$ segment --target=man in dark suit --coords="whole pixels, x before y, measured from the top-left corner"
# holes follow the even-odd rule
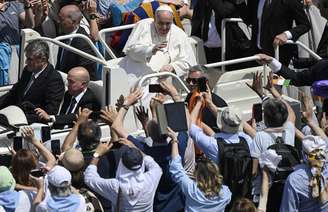
[[[68,72],[67,81],[68,79],[68,90],[65,94],[63,103],[59,115],[55,115],[58,113],[48,113],[41,108],[37,108],[36,111],[40,119],[46,122],[54,122],[54,128],[63,128],[65,125],[72,126],[74,121],[76,120],[76,115],[80,108],[87,108],[93,111],[100,111],[100,104],[95,95],[88,87],[88,84],[90,80],[89,73],[85,68],[81,67],[75,67]]]
[[[300,0],[252,0],[248,1],[247,8],[240,8],[240,12],[244,22],[248,25],[252,25],[252,41],[254,52],[267,54],[273,56],[274,54],[274,50],[273,46],[281,45],[285,44],[287,40],[292,40],[296,41],[299,37],[310,29],[310,24],[303,8],[303,5]],[[288,65],[291,58],[293,49],[296,46],[286,45],[280,48],[280,60],[284,65]],[[296,25],[297,26],[293,27],[293,22],[295,21]]]
[[[205,66],[201,65],[197,65],[192,67],[191,67],[188,73],[188,77],[186,79],[186,83],[191,92],[188,94],[185,101],[189,103],[192,93],[196,88],[197,90],[198,80],[199,78],[204,77],[208,79],[208,77],[206,73],[207,72],[207,68]],[[203,122],[213,129],[213,130],[218,131],[217,125],[216,122],[216,118],[212,113],[207,107],[205,107],[202,114]],[[224,107],[228,106],[226,102],[220,97],[212,92],[212,100],[214,104],[218,107]]]
[[[91,80],[96,80],[96,62],[94,62],[65,49],[59,47],[57,58],[56,70],[59,70],[66,73],[74,67],[81,66],[87,69],[89,73]],[[88,36],[87,32],[80,26],[80,22],[83,17],[81,12],[78,6],[71,4],[72,5],[67,5],[61,8],[58,15],[60,23],[60,34],[65,35],[79,33]],[[95,55],[89,44],[86,41],[79,38],[72,38],[74,39],[69,39],[62,41],[64,42],[72,47],[76,48],[88,54]]]
[[[261,64],[268,64],[271,70],[275,73],[282,76],[283,77],[291,80],[291,84],[297,86],[310,86],[316,81],[323,80],[327,80],[328,78],[328,74],[327,70],[328,64],[328,60],[324,59],[325,60],[321,60],[314,65],[309,68],[302,71],[297,72],[288,68],[280,63],[280,62],[270,56],[263,54],[259,54],[257,55],[261,58],[260,59],[256,61]]]
[[[22,108],[26,115],[29,123],[37,122],[38,120],[34,111],[35,107],[41,108],[48,113],[52,114],[56,114],[58,111],[60,103],[64,94],[64,84],[61,76],[48,61],[49,57],[49,46],[43,41],[36,40],[29,43],[25,49],[26,57],[26,66],[23,71],[21,78],[19,80],[12,88],[9,92],[0,98],[0,109],[12,105],[16,105]]]

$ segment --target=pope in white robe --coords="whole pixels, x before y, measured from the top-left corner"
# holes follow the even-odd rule
[[[155,20],[151,18],[141,20],[135,25],[123,50],[126,55],[118,64],[119,66],[125,70],[128,75],[129,83],[130,86],[134,85],[142,75],[156,72],[167,71],[175,73],[179,76],[184,75],[192,66],[196,65],[196,59],[191,45],[188,41],[186,33],[177,26],[173,24],[173,12],[170,7],[166,5],[162,5],[155,11]]]

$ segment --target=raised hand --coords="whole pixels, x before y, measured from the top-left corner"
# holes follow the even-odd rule
[[[136,114],[138,119],[144,127],[145,126],[146,126],[147,123],[149,119],[148,111],[149,110],[144,108],[146,107],[140,106],[136,108]]]
[[[80,124],[88,121],[89,117],[92,112],[91,110],[87,108],[82,108],[84,109],[79,108],[79,111],[76,122],[77,125],[81,125]]]
[[[115,106],[106,106],[104,110],[101,110],[101,114],[100,116],[103,120],[104,122],[110,126],[111,126],[114,121],[116,118],[118,114],[117,110],[116,110]]]
[[[124,105],[129,106],[133,105],[143,96],[143,92],[142,92],[141,88],[137,88],[136,90],[132,92],[126,97],[124,101]]]
[[[257,73],[253,74],[253,80],[252,85],[251,85],[247,83],[246,84],[246,85],[259,95],[261,97],[262,97],[264,93],[263,94],[262,81],[262,73],[256,72]]]

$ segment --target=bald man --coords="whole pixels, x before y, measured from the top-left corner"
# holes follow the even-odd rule
[[[58,16],[59,22],[58,21],[59,27],[59,31],[57,36],[64,35],[74,34],[79,33],[84,35],[89,36],[83,27],[80,26],[80,23],[83,17],[81,12],[78,6],[74,5],[66,5],[60,9]],[[65,49],[59,47],[57,58],[56,70],[62,71],[62,72],[66,73],[73,68],[78,66],[82,66],[88,70],[91,80],[96,80],[96,62],[94,62]],[[89,44],[84,40],[79,38],[72,38],[74,39],[69,39],[62,41],[67,44],[84,52],[93,55],[95,55]]]
[[[191,46],[187,39],[185,32],[175,25],[173,23],[173,10],[167,5],[161,5],[155,12],[155,19],[150,18],[141,20],[135,25],[123,50],[126,56],[123,60],[119,62],[119,66],[123,68],[127,73],[129,77],[129,84],[131,85],[138,80],[137,79],[145,74],[156,72],[161,72],[163,71],[176,73],[178,76],[184,75],[191,66],[196,65],[196,60]]]
[[[68,72],[67,80],[68,82],[68,89],[65,94],[63,103],[59,115],[53,114],[48,114],[40,108],[35,109],[36,113],[41,121],[46,122],[54,122],[53,128],[63,128],[65,125],[72,126],[73,122],[76,118],[76,114],[78,113],[78,108],[88,108],[93,111],[100,111],[100,104],[95,95],[88,87],[90,79],[88,71],[82,67],[75,67]]]

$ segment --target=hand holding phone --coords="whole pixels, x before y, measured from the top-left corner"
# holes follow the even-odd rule
[[[30,174],[34,177],[38,177],[37,178],[45,176],[44,172],[40,169],[34,169],[35,170],[31,170]]]
[[[22,137],[20,136],[15,136],[13,139],[13,148],[16,152],[21,149],[23,148],[23,144]]]
[[[206,92],[207,90],[207,84],[208,80],[204,77],[202,77],[198,79],[197,82],[198,88],[200,93],[201,92]]]
[[[254,118],[257,123],[262,121],[263,120],[262,111],[262,103],[257,103],[259,104],[253,104],[252,113],[253,120]]]
[[[160,93],[164,92],[164,91],[160,85],[161,84],[149,84],[149,92],[152,93]]]

